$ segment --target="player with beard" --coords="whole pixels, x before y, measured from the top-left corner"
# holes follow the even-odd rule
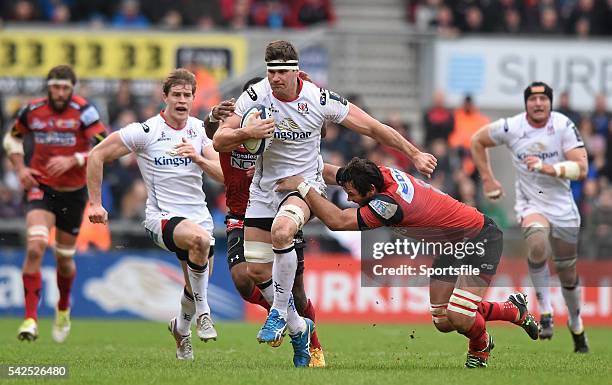
[[[106,130],[95,107],[85,99],[73,93],[77,78],[72,68],[67,65],[60,65],[51,69],[47,76],[47,97],[31,101],[18,112],[16,121],[3,140],[4,148],[18,175],[26,196],[26,231],[27,235],[26,254],[23,266],[23,281],[25,300],[25,319],[18,330],[18,339],[32,341],[38,337],[37,311],[42,287],[42,280],[40,270],[44,253],[48,245],[50,228],[56,226],[55,245],[55,254],[57,265],[57,282],[59,297],[52,329],[52,337],[57,342],[63,342],[68,336],[71,328],[70,315],[70,293],[77,269],[73,257],[87,199],[85,167],[90,149],[105,138]],[[26,136],[33,136],[33,149],[27,161],[24,152],[23,141]]]

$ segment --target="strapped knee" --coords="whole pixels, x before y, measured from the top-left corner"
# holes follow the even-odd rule
[[[285,217],[289,218],[295,222],[298,232],[302,228],[305,222],[305,214],[301,207],[297,205],[291,204],[287,204],[282,206],[281,206],[274,220],[275,221],[280,217]]]
[[[270,263],[274,261],[274,257],[275,255],[272,249],[272,245],[268,243],[264,242],[250,241],[244,241],[244,256],[247,262],[254,263]]]
[[[70,246],[62,245],[58,243],[55,247],[55,255],[59,258],[73,258],[76,251],[76,247],[74,246]]]
[[[482,298],[477,295],[465,290],[455,288],[449,300],[448,308],[448,312],[453,312],[468,316],[469,317],[475,317],[478,309],[478,304],[481,302]]]
[[[32,225],[27,230],[27,238],[28,242],[31,241],[38,241],[42,242],[46,245],[48,244],[49,230],[46,226],[42,225]]]
[[[447,309],[448,303],[445,303],[441,304],[430,304],[430,312],[432,316],[432,321],[436,324],[444,322],[447,320]]]
[[[525,239],[527,239],[532,236],[536,234],[543,234],[547,240],[550,232],[550,227],[538,222],[533,222],[522,228],[522,232]]]
[[[553,259],[557,272],[574,269],[576,267],[577,259],[577,255],[573,255],[569,257],[564,257],[560,258],[556,256]]]

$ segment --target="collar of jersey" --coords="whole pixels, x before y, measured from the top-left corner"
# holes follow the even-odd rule
[[[281,98],[273,94],[274,97],[278,100],[282,102],[292,102],[298,99],[300,95],[303,86],[303,82],[299,77],[298,79],[298,83],[297,96],[293,99],[290,100]]]
[[[164,114],[164,110],[160,111],[160,115],[164,121],[167,126],[174,130],[179,131],[183,129],[183,128],[187,126],[187,121],[184,127],[180,128],[175,127],[170,124],[166,119],[165,115]]]

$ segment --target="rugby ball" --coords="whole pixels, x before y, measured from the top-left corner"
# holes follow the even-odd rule
[[[263,153],[270,145],[272,143],[273,137],[268,138],[256,138],[248,139],[242,144],[248,152],[254,155],[259,155]],[[256,112],[259,110],[260,114],[258,118],[263,119],[267,119],[272,117],[270,110],[262,105],[256,105],[247,110],[242,117],[240,127],[242,128],[246,127],[249,121],[256,118]]]

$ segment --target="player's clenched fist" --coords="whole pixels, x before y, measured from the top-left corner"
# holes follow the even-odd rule
[[[92,204],[89,209],[88,212],[88,217],[91,223],[100,224],[106,224],[108,220],[108,214],[106,210],[100,205],[94,205]]]
[[[434,170],[437,165],[437,159],[432,155],[428,153],[421,152],[414,156],[412,160],[416,169],[422,174],[428,177],[430,177]]]
[[[483,180],[483,191],[485,196],[489,199],[494,200],[498,199],[503,196],[503,189],[500,183],[495,179],[490,179],[488,180]]]

